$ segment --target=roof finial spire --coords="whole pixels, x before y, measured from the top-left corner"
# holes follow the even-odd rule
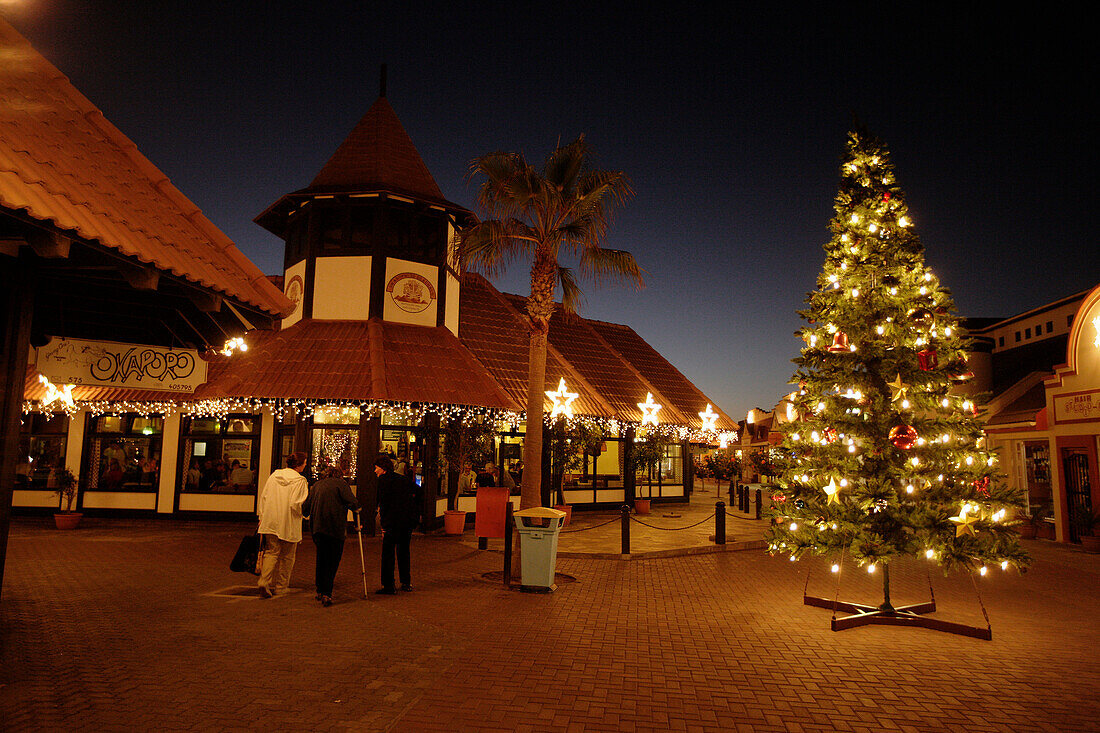
[[[380,92],[379,96],[384,99],[387,95],[387,68],[385,63],[382,63],[380,71]]]

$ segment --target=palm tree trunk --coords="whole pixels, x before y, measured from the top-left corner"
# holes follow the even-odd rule
[[[521,484],[521,509],[541,506],[542,449],[543,437],[543,409],[545,398],[545,374],[547,347],[547,337],[545,332],[532,328],[530,337],[529,360],[528,395],[526,411],[527,416],[524,443],[524,467]]]

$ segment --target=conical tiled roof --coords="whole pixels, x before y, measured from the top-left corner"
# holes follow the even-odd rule
[[[443,195],[390,104],[385,97],[379,97],[320,171],[306,190],[310,192],[325,192],[359,190],[382,190],[432,201],[445,201]]]

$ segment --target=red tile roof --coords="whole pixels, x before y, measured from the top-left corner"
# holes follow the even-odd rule
[[[708,402],[720,416],[715,425],[720,429],[731,430],[737,429],[737,422],[724,413],[689,380],[650,345],[628,326],[591,320],[587,320],[587,324],[617,353],[635,369],[647,383],[652,384],[665,401],[666,409],[674,407],[686,420],[683,424],[700,429],[703,423],[698,414],[704,410]]]
[[[381,96],[369,109],[305,191],[313,193],[323,193],[345,191],[386,191],[453,206],[447,202],[431,174],[387,99]]]
[[[0,18],[0,205],[57,227],[272,314],[280,315],[291,311],[293,305],[150,161],[48,62],[9,24]]]
[[[280,332],[254,332],[249,338],[249,350],[229,358],[217,356],[210,363],[208,382],[196,392],[196,399],[227,397],[280,398],[331,400],[372,400],[402,402],[430,402],[491,407],[509,410],[522,409],[492,379],[453,334],[446,329],[387,323],[377,319],[366,321],[319,321],[306,319]]]
[[[459,333],[462,341],[503,389],[518,403],[526,408],[527,396],[529,337],[521,299],[502,294],[480,275],[468,272],[462,280]],[[552,345],[548,348],[545,383],[547,390],[556,390],[560,378],[564,377],[568,390],[579,395],[573,403],[574,413],[605,417],[616,417],[616,411]],[[552,403],[547,399],[544,404],[548,407]]]
[[[522,412],[526,407],[529,340],[520,296],[499,293],[483,276],[469,273],[463,277],[460,304],[460,341],[447,329],[404,325],[380,321],[318,321],[306,319],[280,332],[252,332],[248,351],[229,357],[215,356],[209,363],[208,382],[197,390],[193,399],[239,398],[425,402],[490,407]],[[662,406],[660,422],[701,428],[700,416],[709,399],[629,327],[558,314],[552,319],[547,357],[546,389],[553,390],[563,376],[569,390],[579,395],[574,404],[574,413],[637,422],[642,416],[637,406],[649,391]],[[77,399],[166,400],[167,394],[110,389],[80,388]],[[737,430],[737,423],[715,407],[719,415],[719,430]],[[28,377],[28,399],[40,398],[41,391]]]

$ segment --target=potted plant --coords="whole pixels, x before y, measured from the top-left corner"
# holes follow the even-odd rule
[[[78,490],[77,480],[73,473],[67,468],[62,468],[57,475],[57,486],[54,493],[61,499],[65,501],[66,508],[54,514],[55,524],[58,529],[74,529],[79,523],[83,514],[72,510],[73,503],[77,496]]]
[[[1100,509],[1085,516],[1078,533],[1081,540],[1082,548],[1086,551],[1092,553],[1100,553]]]
[[[660,461],[664,454],[664,445],[656,431],[651,430],[643,437],[634,442],[634,463],[643,469],[647,477],[652,477],[653,466],[659,466]],[[652,479],[647,480],[648,497],[634,497],[634,508],[637,514],[647,514],[651,511]]]
[[[1032,514],[1029,521],[1034,531],[1034,536],[1043,539],[1053,539],[1055,536],[1055,529],[1053,523],[1046,521],[1048,518],[1053,516],[1053,505],[1049,502],[1043,502]]]
[[[491,422],[465,422],[457,417],[447,422],[443,430],[443,446],[440,456],[440,467],[447,477],[447,493],[448,507],[444,514],[444,533],[450,535],[461,535],[465,529],[466,512],[458,509],[457,504],[459,489],[460,468],[466,463],[473,465],[483,465],[487,456],[492,459],[494,427]]]

